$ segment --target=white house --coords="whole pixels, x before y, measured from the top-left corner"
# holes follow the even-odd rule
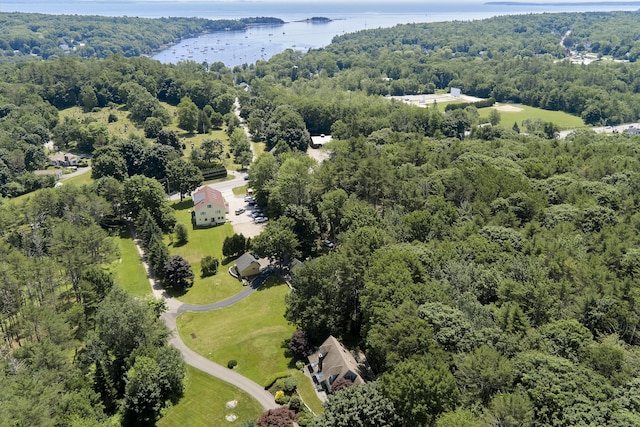
[[[225,201],[220,191],[211,188],[207,186],[203,186],[195,191],[193,195],[194,210],[193,217],[196,226],[209,226],[223,224],[226,220],[226,215],[228,212],[228,205]]]

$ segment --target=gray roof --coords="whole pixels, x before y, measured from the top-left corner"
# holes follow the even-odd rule
[[[358,364],[352,354],[333,336],[329,336],[325,342],[320,346],[319,351],[309,356],[309,361],[319,382],[328,381],[329,388],[336,379],[346,377],[352,380],[354,384],[364,384],[364,381],[359,374],[359,369]],[[319,357],[320,354],[324,355],[322,365],[322,371],[318,373]]]
[[[236,260],[236,265],[238,272],[241,272],[248,268],[254,263],[255,263],[259,264],[257,260],[250,254],[246,253],[242,255]]]

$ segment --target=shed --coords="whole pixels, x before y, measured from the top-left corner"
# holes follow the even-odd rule
[[[255,257],[247,252],[239,257],[236,261],[235,269],[238,276],[243,278],[257,275],[260,271],[260,263],[254,258]]]

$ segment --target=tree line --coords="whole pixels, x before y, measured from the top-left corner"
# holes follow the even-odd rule
[[[113,217],[125,213],[131,216],[137,207],[136,200],[153,200],[149,188],[129,182],[123,183],[132,197],[117,196],[114,189],[120,182],[99,181],[93,186],[68,186],[38,191],[22,204],[17,215],[15,205],[0,205],[2,268],[0,289],[1,303],[2,356],[0,375],[2,384],[0,412],[4,421],[25,425],[154,425],[162,409],[182,396],[185,367],[179,352],[167,344],[169,332],[158,317],[164,309],[161,302],[133,299],[119,285],[108,265],[120,257],[114,239]],[[160,187],[161,197],[155,201],[164,205],[164,193]],[[162,213],[162,206],[144,206]]]

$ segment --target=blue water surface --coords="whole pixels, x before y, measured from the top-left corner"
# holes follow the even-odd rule
[[[165,64],[189,60],[201,63],[222,62],[229,67],[268,59],[275,54],[290,48],[303,52],[328,45],[334,36],[366,29],[392,27],[399,24],[482,19],[497,15],[552,12],[571,12],[625,10],[637,10],[639,5],[601,4],[567,4],[559,5],[541,4],[503,5],[463,2],[398,2],[376,3],[332,2],[304,2],[292,3],[263,1],[145,0],[116,1],[94,0],[60,0],[56,1],[28,0],[0,0],[0,12],[22,12],[114,16],[131,16],[152,18],[165,17],[200,17],[212,19],[234,19],[265,16],[276,17],[286,21],[285,25],[253,27],[243,32],[228,31],[203,35],[192,39],[188,39],[152,56]],[[330,18],[330,23],[312,23],[305,20],[318,16]]]

